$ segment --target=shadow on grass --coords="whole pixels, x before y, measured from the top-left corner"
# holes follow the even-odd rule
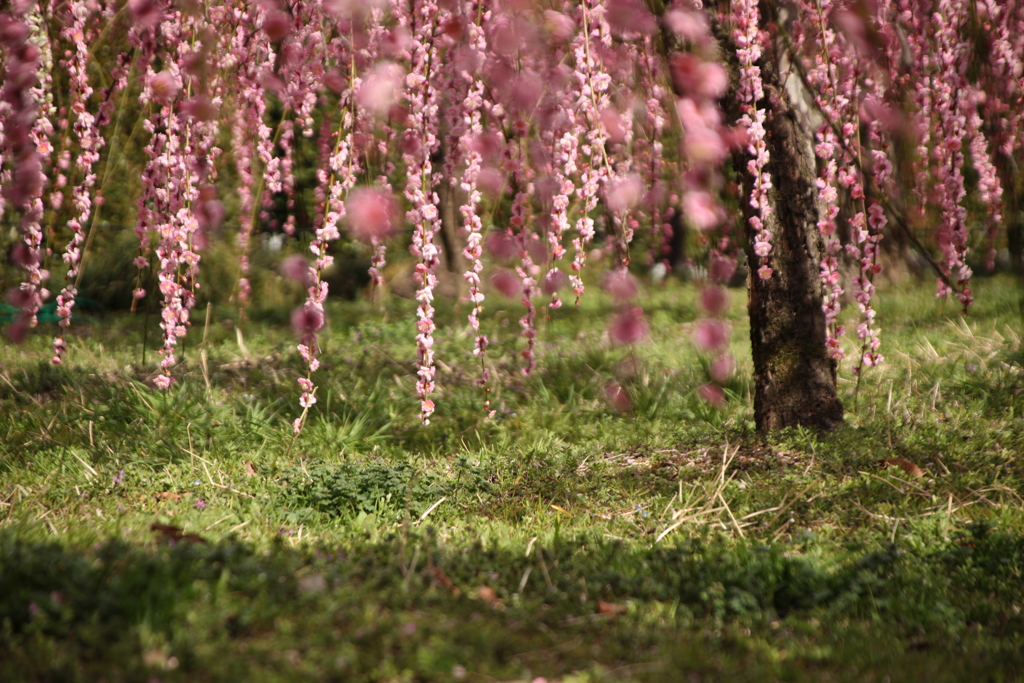
[[[965,680],[984,671],[984,680],[1007,680],[1024,665],[1024,618],[1015,609],[1024,557],[1023,538],[978,527],[941,547],[924,552],[892,546],[829,560],[784,549],[704,537],[641,549],[588,535],[510,548],[440,539],[432,529],[394,535],[381,541],[356,540],[335,548],[292,549],[282,541],[262,550],[234,541],[134,546],[114,539],[85,549],[19,539],[8,530],[0,535],[0,679],[9,680],[144,680],[153,675],[165,680],[449,680],[463,672],[468,680],[550,677],[588,670],[591,680],[679,681],[693,675],[702,680],[819,680],[830,675],[859,680]]]

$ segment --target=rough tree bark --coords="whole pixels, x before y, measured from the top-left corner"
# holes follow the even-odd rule
[[[769,47],[759,63],[766,97],[756,105],[767,112],[766,132],[770,161],[767,168],[773,184],[768,198],[773,209],[766,226],[772,234],[773,248],[769,258],[773,274],[769,280],[760,279],[755,266],[748,269],[749,312],[755,387],[754,403],[756,427],[761,433],[797,426],[829,430],[843,423],[843,407],[836,390],[836,364],[827,353],[822,287],[819,277],[823,243],[818,229],[819,203],[815,182],[817,175],[810,133],[802,126],[779,75],[779,55]],[[739,66],[730,35],[716,26],[717,36],[731,67],[734,94],[738,85]],[[749,197],[754,178],[747,172],[748,152],[744,148],[735,154],[734,162],[742,180],[744,197]],[[754,234],[748,220],[754,210],[743,201],[747,261],[754,265],[760,260],[753,252]],[[731,95],[722,103],[732,121],[740,118],[739,103]]]

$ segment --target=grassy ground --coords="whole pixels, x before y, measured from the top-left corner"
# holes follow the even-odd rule
[[[688,338],[696,312],[693,289],[674,284],[646,292],[653,336],[634,349],[613,348],[601,332],[612,304],[589,294],[581,312],[568,305],[543,322],[539,369],[526,380],[516,370],[517,309],[489,310],[497,416],[484,421],[461,310],[440,311],[438,416],[428,428],[416,424],[411,304],[393,301],[384,315],[368,303],[332,304],[319,397],[302,437],[292,442],[301,361],[283,324],[287,311],[254,316],[241,337],[217,310],[207,331],[199,318],[176,385],[166,394],[149,389],[156,356],[151,348],[142,362],[142,318],[102,318],[82,323],[64,367],[49,366],[46,329],[23,346],[0,348],[0,680],[7,681],[546,681],[1024,681],[1024,465],[1024,405],[1018,284],[1012,279],[978,281],[976,307],[966,320],[924,287],[885,291],[880,306],[887,362],[861,383],[841,380],[848,424],[832,435],[795,431],[760,440],[753,432],[743,292],[733,291],[730,317],[739,370],[724,411],[713,410],[694,395],[705,371]],[[620,413],[606,399],[610,380],[623,385],[632,405]]]

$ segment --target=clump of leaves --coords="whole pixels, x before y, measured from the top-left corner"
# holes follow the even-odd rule
[[[286,471],[283,477],[289,486],[289,496],[298,506],[336,516],[408,509],[411,514],[420,514],[430,505],[453,490],[453,485],[435,472],[417,469],[407,462],[367,461],[348,461],[340,463],[319,465],[302,471],[295,469]]]

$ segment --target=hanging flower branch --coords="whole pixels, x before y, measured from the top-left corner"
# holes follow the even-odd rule
[[[470,86],[462,107],[461,134],[459,140],[460,148],[465,164],[460,186],[467,198],[460,208],[468,243],[462,253],[470,264],[464,276],[469,286],[469,299],[472,308],[467,318],[475,336],[473,354],[480,361],[481,373],[478,383],[484,393],[484,412],[490,416],[494,415],[490,407],[490,372],[486,365],[485,354],[489,343],[488,337],[480,331],[480,319],[483,309],[484,294],[481,287],[481,274],[484,268],[482,260],[483,250],[483,223],[477,211],[482,195],[477,186],[483,157],[478,148],[477,142],[483,133],[482,114],[485,86],[483,80],[463,69],[460,75]],[[470,23],[467,29],[468,45],[482,54],[486,52],[487,45],[485,33],[477,23]],[[466,13],[472,15],[478,8],[476,2],[466,2]]]
[[[88,46],[95,40],[96,29],[92,9],[88,2],[72,2],[69,7],[72,23],[64,32],[64,38],[76,47],[74,55],[66,60],[72,102],[71,107],[75,114],[75,120],[72,128],[80,149],[76,157],[76,167],[82,180],[71,191],[76,215],[67,223],[73,235],[66,247],[63,259],[68,266],[65,286],[57,297],[57,312],[60,318],[61,333],[54,340],[53,364],[61,364],[65,347],[64,332],[70,325],[77,290],[74,283],[79,273],[86,236],[85,227],[89,222],[93,204],[92,193],[96,180],[94,165],[99,159],[104,140],[98,128],[96,118],[87,110],[93,90],[88,79]]]
[[[766,131],[767,99],[761,76],[764,19],[755,0],[733,0],[730,25],[740,64],[741,130],[732,130],[718,103],[729,86],[702,2],[675,0],[656,18],[642,0],[588,0],[545,9],[478,0],[333,2],[228,1],[208,6],[157,0],[72,0],[62,5],[25,0],[0,12],[0,185],[0,212],[17,223],[20,237],[9,258],[26,270],[26,282],[6,295],[23,312],[9,332],[23,338],[45,298],[49,250],[63,249],[69,280],[56,299],[62,327],[54,346],[54,363],[62,360],[90,224],[96,224],[103,193],[94,173],[112,116],[115,92],[140,95],[145,164],[138,201],[139,275],[134,301],[144,298],[144,270],[154,270],[162,301],[163,356],[157,386],[168,387],[199,291],[201,252],[228,210],[237,218],[240,317],[250,296],[249,255],[255,230],[269,224],[310,243],[312,261],[290,258],[284,270],[303,282],[308,298],[293,316],[304,366],[297,431],[314,403],[332,245],[343,233],[368,245],[373,288],[382,286],[387,242],[407,220],[416,267],[416,392],[423,424],[431,420],[436,392],[434,299],[443,244],[465,256],[473,353],[480,361],[480,386],[489,389],[489,339],[484,332],[485,250],[515,268],[490,277],[498,290],[520,300],[525,376],[537,367],[537,295],[547,294],[549,310],[560,307],[564,267],[579,303],[588,248],[602,227],[615,265],[606,286],[618,291],[609,340],[626,344],[640,340],[649,328],[629,295],[632,234],[650,225],[651,266],[667,254],[674,219],[700,231],[696,241],[712,256],[700,340],[715,366],[705,398],[718,401],[730,361],[717,346],[723,284],[735,265],[727,254],[724,163],[740,140],[750,154],[749,232],[756,276],[771,279],[774,253]],[[1024,78],[1014,36],[1024,31],[1024,9],[990,0],[939,0],[930,15],[895,0],[860,3],[801,0],[780,30],[798,50],[791,61],[824,119],[813,143],[822,166],[817,189],[826,206],[818,222],[825,248],[821,274],[830,354],[840,360],[841,258],[857,262],[850,289],[860,311],[856,373],[881,361],[874,299],[882,236],[894,225],[911,232],[899,211],[893,152],[897,129],[918,131],[913,210],[940,212],[941,294],[955,289],[964,307],[970,304],[968,193],[986,205],[989,234],[1001,219],[1002,162],[1021,145]],[[130,52],[117,56],[108,88],[93,94],[89,60],[105,59],[93,43],[127,16]],[[305,137],[317,137],[316,208],[311,234],[300,234],[300,148]],[[226,209],[218,199],[221,123],[231,135],[237,199]],[[53,93],[51,50],[67,70],[68,98]],[[442,206],[461,223],[462,231],[443,231]],[[675,36],[673,54],[656,54],[665,30]],[[979,173],[976,185],[965,180],[968,159]],[[569,239],[574,253],[570,268],[561,263]],[[52,211],[48,232],[40,226],[45,207]],[[838,202],[850,200],[850,216],[841,216]],[[68,104],[55,127],[56,101]],[[405,195],[400,208],[393,185]]]
[[[434,344],[433,333],[435,329],[433,301],[433,291],[437,284],[436,270],[439,264],[439,251],[434,239],[439,227],[438,200],[433,188],[431,155],[438,143],[437,119],[439,102],[437,89],[431,85],[432,69],[439,68],[439,56],[435,41],[440,9],[432,1],[415,4],[415,11],[411,18],[415,28],[412,39],[412,69],[407,81],[407,93],[410,111],[407,122],[407,132],[403,142],[403,156],[407,169],[406,197],[412,206],[406,219],[415,226],[410,250],[419,260],[414,274],[420,287],[415,296],[418,302],[417,317],[418,380],[416,387],[421,406],[420,419],[426,426],[434,410],[434,402],[429,398],[435,387]]]
[[[43,212],[43,193],[46,182],[43,166],[51,148],[49,138],[53,128],[47,117],[40,115],[41,94],[39,76],[43,65],[41,59],[44,53],[34,41],[45,37],[45,33],[34,32],[32,27],[40,24],[34,13],[35,9],[21,2],[0,17],[0,40],[5,51],[3,84],[0,88],[0,128],[2,132],[3,158],[17,160],[12,168],[6,168],[2,196],[19,218],[18,227],[22,239],[12,250],[11,259],[26,271],[26,278],[19,289],[8,293],[8,300],[23,312],[7,332],[16,341],[23,340],[28,328],[36,326],[36,313],[49,294],[44,286],[50,275],[43,267],[43,232],[40,223]]]
[[[747,130],[749,152],[753,158],[748,161],[748,170],[754,180],[750,193],[749,204],[757,213],[749,218],[749,223],[755,233],[754,252],[760,259],[760,267],[756,270],[760,279],[770,279],[772,272],[768,258],[772,248],[771,241],[772,236],[766,224],[772,208],[768,200],[768,193],[772,186],[770,177],[765,169],[768,163],[769,155],[765,139],[766,111],[758,108],[757,103],[765,97],[760,76],[760,67],[756,64],[762,53],[759,25],[760,18],[756,0],[739,0],[733,3],[734,38],[737,45],[737,54],[741,65],[739,94],[744,112],[740,122]]]

